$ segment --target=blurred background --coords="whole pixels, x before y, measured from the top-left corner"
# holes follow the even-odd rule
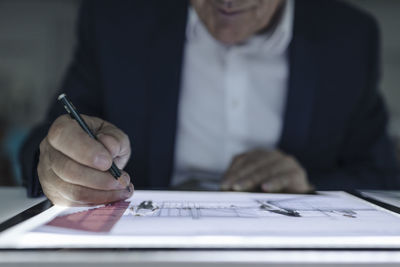
[[[50,101],[61,82],[66,67],[70,61],[75,41],[75,26],[80,0],[0,0],[0,186],[9,185],[21,185],[21,180],[17,158],[19,147],[32,126],[42,119]],[[346,0],[353,4],[373,14],[380,24],[382,39],[382,63],[383,75],[380,88],[386,100],[391,117],[388,130],[392,138],[397,141],[400,136],[400,65],[400,0]]]

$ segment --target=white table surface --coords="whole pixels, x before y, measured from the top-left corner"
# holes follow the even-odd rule
[[[46,199],[45,197],[35,198],[28,198],[26,193],[26,189],[21,187],[0,187],[0,223],[1,223],[14,216],[18,214],[26,209],[35,205]]]
[[[161,266],[165,267],[180,266],[189,266],[193,267],[202,266],[288,266],[292,267],[297,266],[339,266],[343,267],[348,266],[400,266],[400,251],[318,251],[308,250],[304,251],[288,250],[284,251],[278,250],[265,251],[261,250],[196,250],[128,250],[46,250],[0,250],[0,266],[27,266],[31,267],[40,266],[112,266]],[[4,221],[26,209],[44,200],[46,198],[28,199],[24,188],[0,187],[0,222]]]

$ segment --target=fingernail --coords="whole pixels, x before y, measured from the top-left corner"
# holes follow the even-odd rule
[[[130,183],[126,188],[126,189],[125,193],[126,197],[131,197],[129,196],[133,195],[134,189],[133,184]]]
[[[110,164],[110,161],[108,157],[104,155],[99,155],[95,157],[94,164],[97,168],[99,168],[103,170],[108,168]]]

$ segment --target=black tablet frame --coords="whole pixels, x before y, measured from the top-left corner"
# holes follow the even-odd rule
[[[14,216],[0,224],[0,233],[6,230],[11,227],[12,227],[29,219],[37,215],[53,206],[53,204],[47,199],[38,204],[33,206]]]

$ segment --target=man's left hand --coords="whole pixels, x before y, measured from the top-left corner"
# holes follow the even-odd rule
[[[288,155],[278,150],[269,151],[261,150],[256,150],[247,152],[234,157],[229,168],[225,173],[221,187],[222,190],[245,191],[254,191],[261,190],[270,193],[277,193],[281,192],[290,193],[306,193],[312,191],[313,187],[309,184],[306,172],[294,157]]]

